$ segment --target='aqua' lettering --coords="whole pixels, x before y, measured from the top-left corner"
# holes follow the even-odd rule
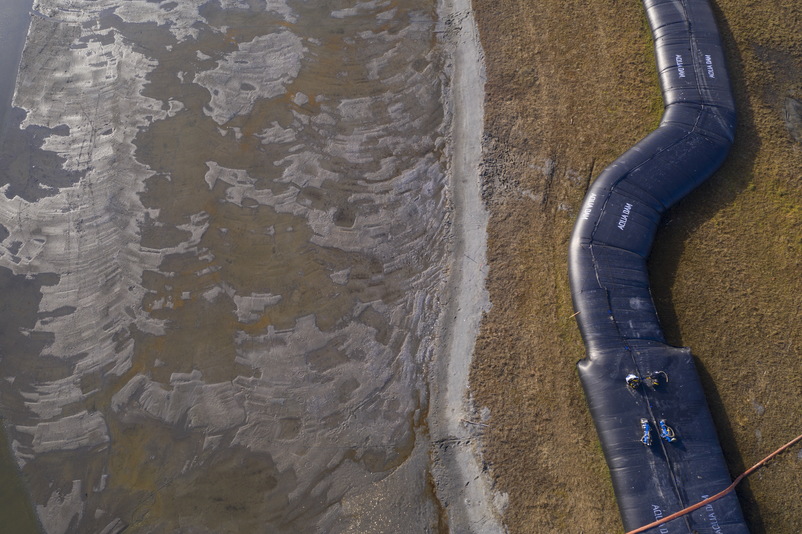
[[[628,221],[629,216],[633,207],[632,203],[626,203],[623,209],[618,224],[618,228],[623,231]]]
[[[655,520],[659,520],[663,518],[663,513],[661,509],[658,505],[653,504],[652,509]],[[669,534],[668,528],[664,525],[659,525],[659,530],[657,531],[661,534]]]
[[[715,78],[715,73],[714,71],[712,57],[709,55],[705,55],[705,62],[707,70],[707,74],[709,78]]]
[[[712,504],[707,504],[704,509],[707,513],[707,518],[709,522],[714,534],[723,534],[723,531],[719,525],[717,519],[717,517],[714,511]],[[708,495],[703,495],[702,498],[703,500],[708,498]]]

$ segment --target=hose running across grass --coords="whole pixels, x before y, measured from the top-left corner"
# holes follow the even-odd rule
[[[640,534],[646,532],[650,529],[658,527],[662,524],[679,518],[698,509],[711,504],[717,500],[732,492],[741,481],[763,467],[765,464],[778,455],[802,440],[802,434],[795,438],[767,456],[762,460],[740,475],[724,490],[698,503],[666,517],[662,519],[628,532],[625,534]]]
[[[656,60],[666,109],[659,127],[605,169],[589,188],[572,235],[569,254],[570,281],[575,310],[588,355],[577,366],[611,474],[625,529],[630,530],[666,517],[727,488],[731,481],[690,350],[667,345],[651,295],[646,263],[658,225],[664,212],[718,169],[732,145],[735,131],[735,109],[718,30],[708,0],[643,0],[655,43]],[[748,532],[735,494],[730,494],[671,523],[663,523],[648,532],[667,534],[742,534]]]

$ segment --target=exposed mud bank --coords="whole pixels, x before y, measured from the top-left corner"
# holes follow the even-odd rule
[[[455,533],[504,533],[500,518],[505,509],[507,496],[495,490],[481,459],[480,442],[487,414],[476,409],[469,387],[468,378],[481,317],[492,307],[485,287],[486,267],[487,212],[482,201],[479,174],[484,113],[483,99],[485,74],[481,44],[469,0],[445,2],[444,29],[452,34],[451,97],[453,116],[450,161],[450,171],[454,209],[453,254],[449,282],[444,291],[444,303],[439,348],[443,357],[435,359],[430,379],[433,392],[430,414],[430,430],[433,442],[435,485],[447,519],[449,531]]]

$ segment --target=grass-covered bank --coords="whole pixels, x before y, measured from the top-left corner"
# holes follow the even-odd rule
[[[488,251],[490,270],[488,285],[493,307],[483,322],[470,382],[478,404],[491,409],[492,420],[485,436],[485,455],[500,490],[510,493],[506,521],[511,532],[619,532],[621,528],[609,478],[574,367],[585,352],[572,315],[566,265],[567,243],[576,213],[590,178],[654,127],[662,113],[649,32],[639,1],[473,0],[486,58],[484,195],[491,212]],[[800,268],[802,261],[802,150],[797,101],[802,101],[802,7],[794,0],[758,3],[741,0],[719,0],[715,5],[726,48],[740,116],[736,145],[723,169],[668,213],[651,259],[653,290],[670,342],[693,348],[733,476],[802,431],[802,316]],[[753,532],[794,533],[802,531],[802,464],[796,448],[744,484],[738,493]]]

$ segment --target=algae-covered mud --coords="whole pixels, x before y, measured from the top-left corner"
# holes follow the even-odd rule
[[[446,147],[451,115],[444,104],[449,66],[441,37],[444,27],[433,0],[304,2],[288,0],[37,0],[0,158],[3,183],[0,199],[0,280],[5,298],[0,306],[1,401],[8,437],[43,530],[50,534],[76,532],[429,532],[443,522],[429,467],[427,368],[433,355],[452,237]]]

